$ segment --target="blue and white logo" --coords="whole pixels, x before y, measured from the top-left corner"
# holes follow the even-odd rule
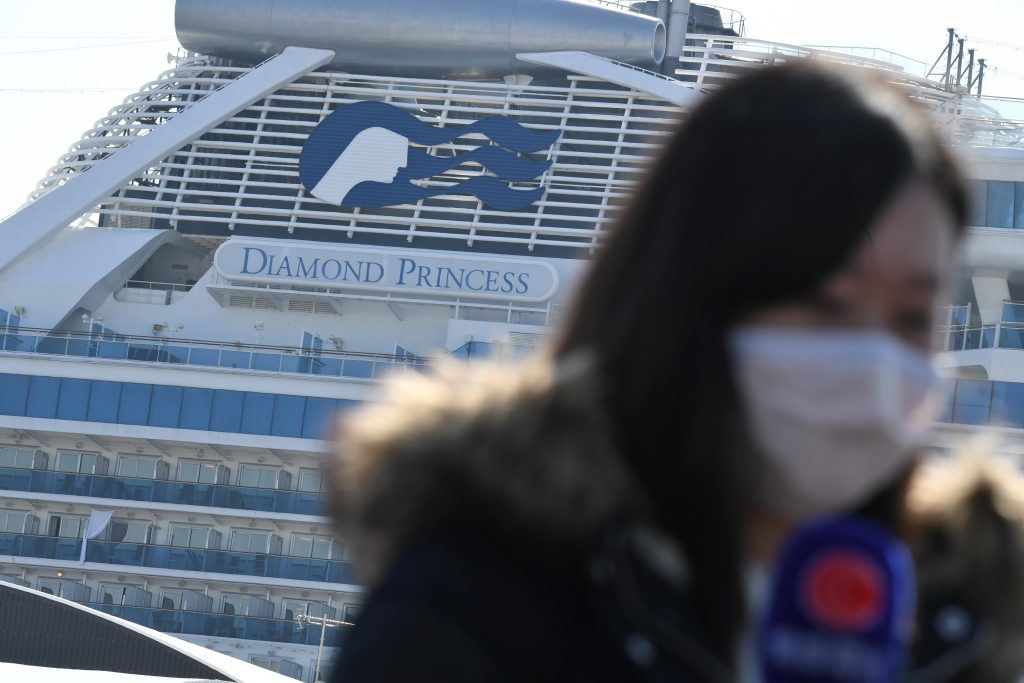
[[[301,182],[312,195],[328,203],[351,208],[376,208],[412,203],[436,195],[469,195],[478,197],[489,208],[505,211],[521,210],[539,200],[547,190],[544,186],[528,189],[514,189],[506,183],[530,181],[539,177],[551,166],[551,161],[535,161],[523,156],[550,148],[560,138],[560,131],[534,131],[505,116],[490,117],[462,127],[439,128],[425,123],[403,109],[383,102],[364,101],[348,105],[327,116],[308,138],[301,152],[299,170]],[[483,134],[492,142],[454,156],[440,156],[428,153],[427,148],[449,143],[471,133]],[[417,183],[470,163],[477,164],[493,174],[472,176],[450,185],[427,187]]]

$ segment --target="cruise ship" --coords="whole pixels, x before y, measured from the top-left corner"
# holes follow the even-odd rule
[[[890,52],[789,45],[748,37],[745,19],[737,11],[682,1],[617,2],[609,0],[177,0],[175,23],[181,47],[172,66],[111,110],[59,159],[22,207],[0,225],[0,579],[82,604],[302,680],[328,680],[331,660],[364,599],[356,560],[326,518],[322,467],[334,417],[373,397],[375,381],[391,373],[418,372],[440,358],[514,357],[544,343],[556,328],[583,270],[654,154],[682,116],[716,86],[748,70],[791,60],[819,59],[877,71],[930,109],[966,162],[977,198],[956,297],[936,333],[948,379],[948,400],[935,445],[948,449],[993,425],[1007,454],[1024,454],[1024,104],[983,95],[984,65],[953,42],[935,69]]]

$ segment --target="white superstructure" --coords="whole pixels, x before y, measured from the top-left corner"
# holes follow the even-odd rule
[[[181,50],[176,65],[113,109],[59,160],[22,209],[0,224],[5,246],[0,258],[0,575],[311,682],[321,631],[295,623],[295,615],[355,620],[363,597],[350,550],[325,518],[322,467],[333,415],[371,398],[375,381],[389,372],[413,372],[437,358],[522,353],[551,335],[583,269],[662,141],[709,89],[746,69],[792,59],[824,59],[881,71],[929,106],[970,161],[970,173],[986,200],[973,222],[965,286],[942,334],[951,371],[962,375],[946,416],[952,423],[1024,423],[1024,303],[1024,277],[1024,179],[1017,101],[983,99],[931,79],[897,55],[781,45],[735,35],[744,22],[734,16],[715,33],[690,34],[682,55],[660,65],[620,61],[613,45],[534,52],[516,54],[521,70],[501,76],[404,76],[344,71],[327,45],[293,45],[257,64]],[[365,139],[409,141],[393,161],[363,158],[367,166],[395,166],[353,182],[360,163],[338,173],[340,156],[361,129],[390,130]],[[387,105],[376,110],[412,126],[340,118],[365,101]],[[562,11],[584,3],[614,25],[624,3],[545,0]],[[329,171],[345,180],[331,205],[312,192]],[[91,514],[112,510],[112,521],[81,549]],[[973,429],[950,425],[942,443]],[[658,17],[658,2],[629,6]],[[327,632],[328,648],[338,643],[341,633]]]

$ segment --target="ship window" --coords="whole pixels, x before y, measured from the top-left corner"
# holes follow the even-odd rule
[[[210,429],[210,423],[213,406],[214,389],[187,388],[184,389],[179,426],[184,429],[206,430]]]
[[[250,434],[269,435],[271,426],[273,422],[274,402],[274,396],[270,394],[247,392],[244,396],[241,428],[242,432]]]
[[[239,471],[239,478],[238,485],[247,487],[273,489],[277,488],[278,479],[280,468],[274,467],[260,467],[249,465],[241,465]]]
[[[288,621],[294,621],[295,617],[299,615],[305,615],[309,613],[310,601],[294,600],[287,599],[282,601],[282,610],[283,618]]]
[[[260,657],[254,656],[250,658],[250,663],[256,666],[278,673],[292,677],[298,677],[293,674],[297,671],[301,675],[301,666],[289,660],[274,659],[266,657]]]
[[[29,513],[16,511],[0,511],[0,533],[25,533]]]
[[[56,415],[57,401],[60,385],[59,379],[46,377],[32,377],[30,380],[27,400],[26,415],[30,417],[48,418],[53,419]]]
[[[349,623],[356,623],[357,620],[362,610],[362,605],[354,604],[345,604],[343,612],[343,621]]]
[[[151,542],[151,527],[148,522],[121,520],[113,520],[110,524],[105,534],[106,540],[113,542],[117,542],[147,544]]]
[[[174,428],[179,425],[184,390],[180,387],[154,385],[153,389],[151,406],[148,424],[152,426]]]
[[[39,578],[37,586],[39,591],[43,593],[59,597],[61,592],[61,580],[52,578]]]
[[[12,447],[0,447],[0,467],[26,469],[32,469],[35,453],[34,449],[28,449]]]
[[[329,537],[318,536],[299,534],[292,534],[290,555],[300,557],[318,559],[331,559],[333,548],[333,540]]]
[[[57,461],[57,471],[70,473],[91,474],[107,474],[107,463],[106,458],[97,453],[73,451],[59,451]]]
[[[991,423],[1003,426],[1019,428],[1024,428],[1024,383],[995,382],[993,388]]]
[[[118,422],[122,424],[139,425],[147,425],[153,386],[148,384],[137,384],[125,383],[122,387]]]
[[[1014,228],[1014,208],[1015,190],[1014,183],[1009,181],[989,181],[987,195],[987,205],[986,226],[997,228]]]
[[[272,534],[270,532],[246,530],[234,530],[231,535],[229,550],[237,552],[262,553],[268,553]]]
[[[306,409],[306,399],[298,396],[277,396],[274,403],[273,416],[270,433],[276,436],[293,437],[300,437],[302,432],[303,415]]]
[[[114,605],[124,605],[125,593],[127,586],[118,584],[101,584],[99,590],[99,601],[101,604]]]
[[[178,481],[205,484],[216,484],[219,466],[217,464],[198,461],[193,461],[183,460],[179,461],[177,479]]]
[[[248,611],[248,604],[249,596],[236,594],[225,594],[223,597],[223,613],[229,615],[246,615]]]
[[[156,479],[158,458],[152,456],[130,455],[122,455],[119,460],[117,471],[118,476],[124,477],[146,479]]]
[[[51,514],[49,518],[48,535],[53,537],[74,538],[83,538],[87,522],[86,518],[72,515],[59,514]]]
[[[242,409],[244,394],[240,392],[224,390],[214,390],[212,414],[210,425],[211,430],[237,433],[241,431],[241,425]]]
[[[56,417],[60,419],[73,420],[86,420],[91,386],[90,380],[76,379],[62,379]]]
[[[183,601],[183,592],[179,590],[164,590],[161,595],[160,609],[169,610],[178,610],[182,609]]]
[[[207,527],[182,525],[175,524],[170,526],[170,546],[202,549],[209,548],[211,528]]]
[[[318,470],[304,469],[300,471],[298,479],[298,491],[318,493],[322,492],[323,477],[322,472]]]

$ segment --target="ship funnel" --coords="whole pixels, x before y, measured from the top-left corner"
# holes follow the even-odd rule
[[[542,68],[516,59],[516,54],[556,51],[583,51],[641,66],[657,66],[666,54],[666,26],[658,19],[583,0],[177,0],[175,12],[177,39],[189,50],[246,63],[258,63],[289,46],[329,49],[337,54],[329,67],[340,70],[377,74],[442,77],[496,77],[514,73],[530,73]]]

